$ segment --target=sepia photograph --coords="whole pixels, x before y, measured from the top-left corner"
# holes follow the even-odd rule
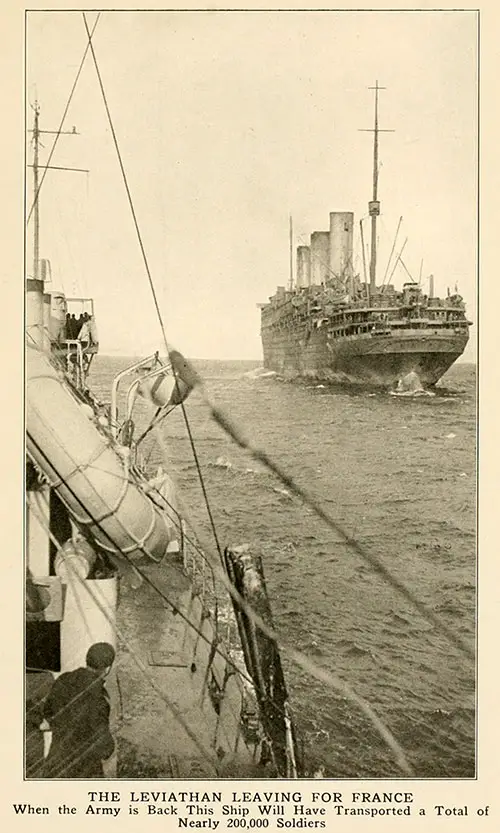
[[[322,803],[341,805],[342,781],[375,780],[365,798],[352,798],[353,816],[381,804],[411,812],[411,798],[396,799],[386,784],[397,779],[476,779],[477,770],[477,571],[479,15],[477,11],[371,10],[28,10],[24,16],[25,246],[25,315],[24,780],[136,781],[129,800],[141,804],[142,781],[215,782],[210,793],[198,792],[192,819],[219,813],[220,781],[251,779],[246,793],[233,793],[231,816],[252,801],[262,804],[255,822],[280,816],[278,827],[305,826],[293,782],[314,778]],[[148,799],[160,814],[181,799],[182,784]],[[268,800],[251,785],[266,780]]]

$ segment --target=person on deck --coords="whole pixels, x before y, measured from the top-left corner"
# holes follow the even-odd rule
[[[83,323],[78,336],[78,339],[81,343],[82,349],[85,349],[90,343],[90,335],[89,324],[86,319]]]
[[[74,313],[71,316],[71,339],[75,340],[78,336],[79,328],[79,326]]]
[[[99,339],[98,332],[94,316],[92,314],[89,318],[89,330],[91,339],[91,343],[97,351],[99,344]]]
[[[43,715],[48,722],[52,731],[52,743],[44,765],[43,778],[91,778],[98,779],[104,777],[103,762],[112,755],[115,745],[109,726],[110,710],[109,697],[103,682],[115,660],[115,651],[109,643],[94,643],[86,654],[86,668],[78,668],[57,678],[44,704]]]
[[[93,316],[89,315],[81,328],[78,338],[81,343],[83,351],[88,347],[93,347],[97,349],[93,352],[97,351],[98,345],[98,334],[96,325]]]

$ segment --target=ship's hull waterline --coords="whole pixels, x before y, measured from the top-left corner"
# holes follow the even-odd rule
[[[463,352],[468,340],[468,332],[454,333],[449,332],[426,334],[419,330],[405,330],[405,334],[372,334],[349,336],[339,339],[332,339],[327,328],[323,327],[311,331],[289,330],[273,331],[264,327],[262,334],[264,367],[275,372],[286,380],[311,379],[328,383],[346,384],[394,389],[402,379],[411,373],[416,373],[423,387],[433,386],[444,374]]]

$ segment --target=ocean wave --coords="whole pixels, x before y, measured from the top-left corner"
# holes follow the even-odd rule
[[[248,371],[243,374],[243,378],[251,380],[258,380],[262,379],[273,378],[277,376],[277,374],[275,371],[269,370],[263,367],[259,367]]]
[[[416,390],[414,391],[389,391],[389,395],[394,397],[407,398],[419,398],[428,397],[432,398],[436,395],[434,392],[427,390]]]
[[[473,370],[462,365],[451,370],[446,386],[433,397],[390,398],[385,394],[368,394],[259,382],[259,373],[248,364],[211,362],[206,374],[214,395],[234,418],[258,438],[258,443],[304,487],[312,492],[348,533],[398,571],[416,595],[445,618],[450,627],[472,640],[475,626],[475,382]],[[205,405],[195,395],[187,401],[190,424],[206,478],[207,492],[221,541],[248,540],[263,557],[273,616],[291,643],[310,652],[321,649],[321,665],[347,680],[387,722],[409,754],[418,777],[469,777],[474,767],[474,711],[458,714],[457,707],[468,701],[475,669],[452,667],[452,653],[445,638],[400,601],[393,591],[311,512],[289,496],[275,477],[230,443],[208,419]],[[300,725],[311,731],[311,743],[335,777],[393,777],[399,774],[392,757],[357,707],[300,670],[283,654],[288,691]],[[173,412],[161,426],[184,499],[198,525],[207,529],[207,515],[180,412]]]

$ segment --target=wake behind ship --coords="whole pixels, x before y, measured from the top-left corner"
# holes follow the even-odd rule
[[[309,245],[297,247],[296,279],[291,275],[289,289],[281,285],[267,303],[261,304],[261,335],[265,368],[274,371],[286,379],[309,378],[330,382],[375,386],[384,388],[433,386],[462,354],[468,342],[470,322],[466,317],[465,305],[456,288],[443,299],[434,295],[434,276],[429,277],[429,294],[424,294],[419,281],[408,280],[398,292],[392,283],[377,283],[377,218],[380,214],[378,195],[378,82],[375,87],[375,104],[373,194],[369,206],[371,225],[371,250],[368,279],[365,266],[363,281],[353,270],[354,213],[350,212],[331,212],[328,231],[313,231]],[[363,222],[360,226],[364,265]],[[400,259],[400,252],[392,272]]]

